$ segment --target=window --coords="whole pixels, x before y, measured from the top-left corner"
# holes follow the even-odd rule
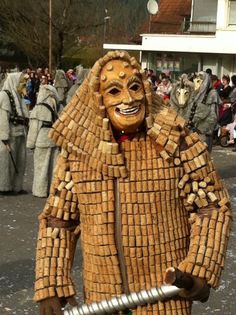
[[[193,0],[192,15],[191,19],[190,32],[204,32],[202,33],[209,32],[215,32],[216,28],[217,7],[218,1],[216,0]]]
[[[211,22],[215,23],[216,21],[217,9],[217,5],[218,1],[216,0],[195,0],[193,3],[193,8],[192,21],[195,22]]]
[[[228,25],[231,26],[236,26],[236,0],[230,0],[229,3],[229,16]]]

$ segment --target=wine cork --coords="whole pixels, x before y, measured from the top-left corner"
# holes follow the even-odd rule
[[[198,192],[198,182],[197,181],[193,181],[192,184],[192,191],[194,192]]]
[[[201,198],[206,198],[206,194],[203,189],[199,189],[197,192],[200,198],[203,199]]]
[[[187,201],[187,203],[191,205],[192,205],[196,198],[196,195],[192,193],[188,196]]]
[[[208,192],[207,195],[212,202],[216,202],[218,199],[214,193],[212,192]]]

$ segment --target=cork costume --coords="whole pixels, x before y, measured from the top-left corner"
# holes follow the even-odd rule
[[[90,73],[56,122],[50,136],[62,150],[57,164],[49,198],[40,217],[36,262],[35,300],[39,301],[53,296],[66,297],[75,295],[75,289],[71,276],[71,271],[76,243],[79,236],[82,245],[84,297],[86,304],[122,294],[163,285],[165,269],[172,266],[206,280],[211,287],[217,287],[224,262],[231,220],[229,197],[209,155],[206,146],[196,133],[190,133],[185,127],[185,120],[177,115],[175,111],[164,106],[159,96],[153,94],[138,63],[125,52],[114,51],[109,53],[97,61]],[[142,78],[145,93],[146,109],[145,128],[129,139],[119,144],[116,140],[99,91],[100,72],[110,60],[120,59],[124,67],[132,67],[134,73]],[[170,300],[136,308],[131,314],[187,315],[191,313],[191,302],[178,296]]]

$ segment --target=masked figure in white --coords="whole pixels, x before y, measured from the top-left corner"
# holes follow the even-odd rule
[[[26,93],[26,85],[29,75],[19,72],[17,73],[10,73],[5,80],[0,95],[0,175],[0,189],[1,193],[24,193],[23,186],[23,179],[26,162],[26,138],[28,119],[28,109],[24,102],[23,97]]]
[[[41,85],[38,96],[36,105],[32,111],[30,116],[29,131],[27,139],[27,148],[34,149],[34,175],[32,191],[32,195],[39,197],[48,197],[49,188],[51,181],[54,166],[59,150],[52,141],[48,138],[48,134],[54,122],[58,117],[58,108],[59,98],[58,94],[56,90],[53,86],[49,85]]]
[[[59,101],[63,106],[66,105],[66,96],[69,89],[69,82],[64,71],[65,70],[60,69],[56,70],[56,71],[54,83],[54,87],[56,88],[59,98]]]

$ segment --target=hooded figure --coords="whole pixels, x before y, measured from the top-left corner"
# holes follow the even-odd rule
[[[69,89],[69,83],[68,78],[67,78],[65,73],[64,70],[60,69],[59,68],[56,72],[54,82],[54,86],[56,89],[59,96],[59,101],[64,107],[66,103],[66,96]]]
[[[171,92],[170,102],[170,106],[181,116],[187,120],[190,114],[190,109],[191,109],[190,105],[194,91],[194,85],[192,81],[188,80],[188,78],[187,74],[182,74],[178,81],[174,84],[173,85]]]
[[[84,69],[82,65],[80,65],[76,67],[76,76],[77,78],[74,84],[72,85],[67,94],[66,100],[66,104],[68,104],[70,101],[72,97],[76,91],[80,86],[88,74],[90,69],[85,68]]]
[[[48,133],[51,129],[52,125],[58,117],[58,110],[59,98],[58,94],[56,90],[53,86],[49,85],[41,85],[37,98],[37,102],[30,115],[29,130],[27,140],[27,147],[34,150],[34,175],[32,191],[32,195],[39,197],[47,197],[52,178],[53,170],[57,156],[58,156],[59,150],[56,146],[48,137]]]
[[[132,314],[190,315],[193,300],[206,301],[209,295],[210,287],[217,288],[224,261],[231,220],[231,213],[228,194],[214,167],[205,144],[200,140],[198,134],[190,132],[185,126],[185,120],[176,114],[174,110],[166,107],[160,97],[153,92],[144,72],[136,60],[125,52],[116,51],[108,53],[96,62],[89,74],[53,126],[50,136],[62,150],[55,169],[55,174],[46,206],[39,217],[40,223],[36,260],[35,300],[40,302],[40,315],[61,315],[61,307],[67,302],[75,304],[75,289],[71,276],[71,271],[77,241],[80,235],[83,260],[83,285],[85,302],[90,303],[132,292],[159,286],[165,282],[169,284],[176,283],[178,273],[191,279],[192,285],[175,297],[164,301],[137,307]],[[118,313],[131,314],[129,310]]]
[[[213,132],[217,123],[218,115],[218,109],[220,101],[219,95],[216,90],[212,87],[211,78],[207,73],[202,71],[196,74],[195,78],[193,79],[195,88],[195,91],[190,102],[190,106],[191,110],[189,117],[187,118],[189,122],[189,127],[197,131],[200,135],[203,141],[207,142],[209,153],[212,149],[212,142]]]
[[[0,175],[0,191],[4,193],[9,192],[20,193],[24,193],[23,186],[23,179],[26,163],[26,139],[28,120],[28,109],[24,102],[23,96],[26,94],[26,84],[29,76],[20,72],[18,73],[8,73],[0,93]]]

